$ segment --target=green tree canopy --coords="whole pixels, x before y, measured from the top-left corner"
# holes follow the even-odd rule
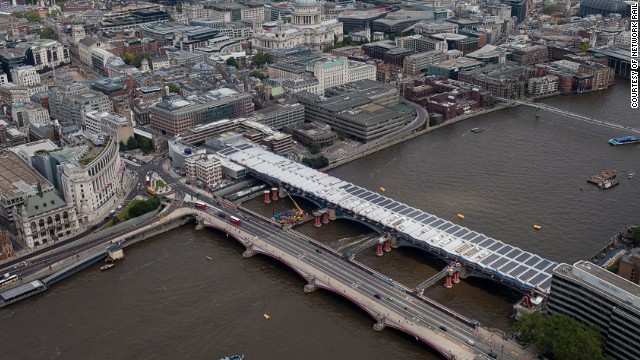
[[[129,207],[128,212],[131,218],[139,216],[154,210],[160,205],[160,201],[157,197],[153,197],[147,200],[138,202]]]
[[[312,143],[309,147],[309,151],[313,154],[317,154],[317,153],[321,152],[322,148],[322,145],[318,143]]]
[[[136,137],[130,137],[128,140],[126,145],[128,150],[130,150],[138,148],[138,144],[135,138]]]
[[[259,52],[253,56],[252,59],[253,64],[258,67],[262,67],[264,65],[272,62],[271,56],[269,54],[261,52]]]
[[[640,226],[636,226],[631,228],[631,232],[634,244],[637,246],[640,246]]]
[[[583,324],[565,315],[560,316],[554,315],[546,317],[537,312],[522,315],[521,319],[512,326],[520,342],[527,344],[533,343],[541,354],[549,358],[557,360],[572,360],[576,359],[603,360],[604,340],[596,327]]]
[[[264,80],[268,78],[268,76],[261,72],[257,70],[252,70],[248,75],[251,77],[257,78],[261,80]]]
[[[137,138],[137,142],[140,149],[146,154],[147,154],[153,150],[153,145],[151,140],[147,138],[142,136],[138,136]]]
[[[126,146],[125,143],[121,140],[120,139],[119,145],[119,149],[120,151],[124,151],[126,150]]]
[[[170,93],[175,93],[179,94],[180,93],[180,89],[176,84],[172,83],[165,83],[164,85],[168,87]]]
[[[40,30],[37,30],[36,33],[43,39],[48,39],[57,40],[58,38],[57,36],[52,29],[48,28],[44,28]]]
[[[230,66],[235,66],[233,67],[239,68],[239,64],[237,60],[232,56],[233,57],[230,57],[226,60],[226,64]]]
[[[316,169],[326,167],[329,163],[328,159],[324,156],[319,156],[321,157],[313,158],[303,158],[302,162],[306,165],[312,168]]]

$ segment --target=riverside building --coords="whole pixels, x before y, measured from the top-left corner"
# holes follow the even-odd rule
[[[579,261],[572,266],[567,264],[561,264],[554,269],[552,278],[549,302],[549,310],[552,314],[567,315],[581,322],[596,325],[606,340],[605,355],[610,359],[621,360],[640,359],[640,313],[640,286],[610,272],[587,261]]]

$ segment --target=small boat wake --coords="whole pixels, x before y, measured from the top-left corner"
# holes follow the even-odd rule
[[[344,249],[356,246],[378,236],[377,234],[363,234],[365,235],[360,235],[353,237],[342,238],[338,240],[339,246],[335,249],[341,253]]]

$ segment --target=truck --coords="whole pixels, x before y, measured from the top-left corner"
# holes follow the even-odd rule
[[[241,226],[241,220],[238,218],[234,216],[230,216],[229,220],[231,220],[229,221],[237,226]]]

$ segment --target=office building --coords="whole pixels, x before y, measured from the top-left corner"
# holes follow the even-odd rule
[[[606,342],[605,353],[608,359],[619,360],[640,359],[640,286],[587,261],[579,261],[572,266],[567,264],[561,264],[554,269],[548,306],[550,313],[557,315],[567,315],[583,323],[595,325],[604,337]]]

